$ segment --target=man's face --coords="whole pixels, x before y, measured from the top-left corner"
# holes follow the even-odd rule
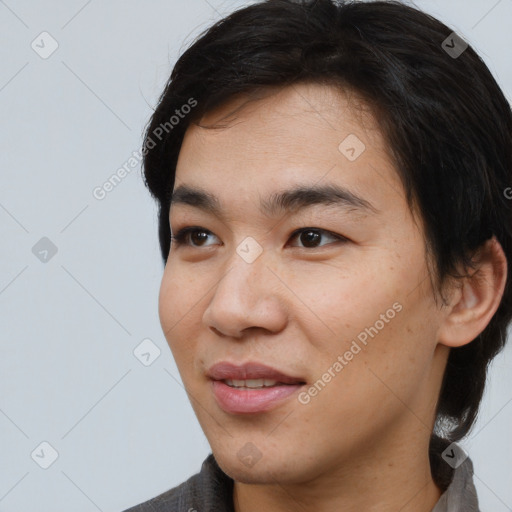
[[[426,263],[421,221],[416,223],[407,207],[404,192],[373,118],[364,110],[353,111],[346,95],[328,86],[304,84],[286,88],[271,96],[246,104],[222,129],[188,128],[179,156],[174,190],[184,186],[199,189],[217,198],[221,216],[190,204],[192,196],[172,204],[170,212],[171,230],[175,236],[184,226],[197,228],[182,240],[185,245],[172,245],[161,285],[158,307],[161,323],[196,415],[223,470],[238,481],[260,483],[307,481],[324,472],[369,463],[377,452],[390,460],[405,444],[425,455],[446,355],[436,336],[442,317],[435,305]],[[349,191],[337,202],[318,202],[320,195],[298,195],[293,202],[262,211],[275,195],[300,187],[309,188],[332,186]],[[239,98],[202,119],[203,125],[219,121],[243,102]]]

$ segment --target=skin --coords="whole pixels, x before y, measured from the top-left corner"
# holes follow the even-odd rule
[[[450,348],[467,344],[483,330],[498,307],[506,279],[506,259],[498,242],[489,242],[480,252],[480,279],[469,279],[446,288],[447,305],[436,304],[428,271],[421,218],[415,218],[406,204],[404,191],[375,120],[356,96],[325,85],[302,83],[248,103],[240,96],[202,118],[203,125],[223,121],[225,128],[212,130],[192,125],[187,130],[179,156],[175,185],[197,185],[218,197],[225,211],[223,220],[188,205],[174,204],[169,212],[172,233],[186,226],[200,226],[210,234],[205,240],[193,236],[186,246],[172,245],[161,284],[159,306],[161,324],[194,409],[221,469],[233,479],[235,512],[276,511],[431,511],[441,494],[431,477],[427,448],[434,422],[436,401]],[[294,396],[269,412],[248,415],[228,414],[217,405],[205,373],[213,363],[257,361],[302,378],[310,387],[349,349],[353,340],[397,302],[403,307],[325,387],[305,405]],[[352,212],[322,205],[273,218],[259,213],[259,200],[296,184],[341,184],[370,202],[379,213]],[[337,148],[348,134],[356,134],[367,148],[355,161],[349,161]],[[236,247],[249,235],[264,249],[250,265],[237,254]],[[314,228],[327,230],[312,248],[301,236],[289,237],[297,228]],[[236,453],[250,442],[262,456],[251,468]],[[329,232],[349,238],[347,242],[336,241]]]

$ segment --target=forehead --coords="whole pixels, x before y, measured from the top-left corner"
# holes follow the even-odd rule
[[[364,196],[377,210],[388,201],[397,201],[397,195],[404,195],[395,169],[388,155],[388,149],[372,113],[355,95],[331,86],[315,84],[300,84],[278,90],[255,100],[246,95],[237,97],[204,116],[199,123],[188,128],[183,141],[176,170],[175,190],[184,185],[203,189],[218,197],[237,202],[255,200],[259,203],[276,191],[290,189],[290,185],[339,186],[360,197]]]

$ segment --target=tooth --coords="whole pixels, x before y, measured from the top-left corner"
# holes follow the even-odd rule
[[[264,379],[249,379],[245,380],[245,386],[249,388],[258,388],[263,387],[264,383]]]
[[[228,386],[239,388],[245,388],[256,389],[266,387],[270,387],[278,384],[278,381],[270,379],[247,379],[243,380],[231,379],[226,379],[225,382]]]

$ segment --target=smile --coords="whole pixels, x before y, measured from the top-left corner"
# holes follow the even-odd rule
[[[291,376],[280,371],[259,363],[248,363],[239,366],[226,362],[221,362],[211,367],[207,374],[211,380],[212,392],[220,408],[230,414],[242,414],[259,413],[271,410],[283,404],[286,399],[290,398],[302,388],[305,383],[303,379]]]

